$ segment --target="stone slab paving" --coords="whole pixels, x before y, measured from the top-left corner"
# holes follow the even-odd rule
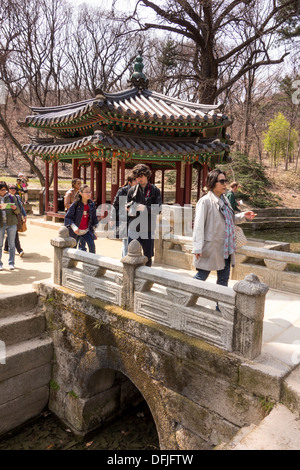
[[[4,270],[0,272],[0,295],[31,290],[33,282],[52,278],[53,248],[50,243],[51,239],[55,237],[61,224],[49,222],[45,222],[42,216],[30,216],[27,223],[28,231],[19,234],[21,245],[25,253],[22,258],[16,255],[16,268],[13,272],[8,269],[8,254],[3,253],[2,257]],[[300,286],[298,295],[271,290],[267,293],[264,323],[262,357],[267,358],[276,358],[289,369],[293,369],[300,361]],[[120,240],[111,240],[107,238],[99,238],[96,242],[96,253],[105,256],[120,259],[122,244]],[[183,269],[165,266],[160,267],[165,270],[192,277],[195,271],[187,271]],[[215,282],[215,276],[211,275],[207,282]],[[230,281],[231,286],[237,281]]]
[[[297,366],[300,362],[300,287],[299,295],[271,290],[267,293],[264,323],[262,354],[253,362],[251,367],[278,378],[287,376],[286,383],[299,397],[299,409],[300,407],[300,370]],[[44,221],[43,217],[29,216],[27,225],[28,231],[19,235],[24,254],[22,258],[16,255],[16,268],[13,272],[8,269],[8,254],[3,253],[2,257],[4,268],[0,273],[0,298],[5,298],[7,294],[33,291],[32,283],[36,281],[51,280],[53,267],[53,248],[50,243],[51,239],[57,236],[58,229],[62,225]],[[267,418],[258,426],[242,429],[242,439],[229,448],[244,449],[300,449],[300,439],[299,418],[293,414],[282,405],[277,405]],[[117,259],[121,259],[121,241],[103,238],[96,240],[96,252],[101,255]],[[195,272],[166,266],[160,266],[165,270],[192,277]],[[216,282],[215,276],[211,275],[207,282]],[[231,287],[237,281],[230,281]],[[277,428],[276,437],[272,431]]]

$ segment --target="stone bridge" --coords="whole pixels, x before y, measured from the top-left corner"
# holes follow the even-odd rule
[[[127,258],[119,260],[74,250],[74,239],[69,238],[67,229],[63,226],[51,243],[54,247],[54,267],[53,282],[41,282],[34,284],[38,300],[37,309],[39,321],[46,319],[47,350],[40,350],[33,368],[41,367],[45,378],[42,385],[40,372],[37,387],[44,392],[39,402],[40,409],[46,405],[76,433],[84,435],[116,416],[141,398],[147,402],[156,426],[161,450],[187,450],[210,449],[232,440],[240,430],[261,423],[274,404],[281,402],[299,413],[300,401],[292,372],[300,360],[292,367],[286,367],[281,363],[261,357],[264,310],[268,286],[260,281],[256,275],[250,273],[231,287],[218,286],[208,282],[203,282],[155,267],[147,268],[137,242],[131,242]],[[0,422],[0,433],[6,430]],[[215,310],[217,301],[221,312]],[[3,411],[0,400],[0,417]],[[23,362],[19,367],[24,372]]]
[[[61,228],[58,237],[51,242],[54,247],[54,284],[40,283],[36,287],[44,309],[54,346],[55,356],[52,371],[49,408],[77,433],[85,434],[119,413],[140,396],[147,402],[155,422],[161,449],[196,449],[211,448],[222,442],[228,442],[241,427],[260,422],[266,413],[265,400],[270,400],[270,377],[262,375],[257,386],[257,371],[251,368],[251,361],[260,354],[262,341],[262,327],[265,297],[268,287],[252,275],[237,283],[233,289],[198,281],[144,266],[145,258],[141,255],[139,242],[132,242],[127,257],[120,261],[75,250],[65,228]],[[279,396],[280,384],[271,381],[274,395]],[[215,310],[216,301],[219,305],[220,313]]]

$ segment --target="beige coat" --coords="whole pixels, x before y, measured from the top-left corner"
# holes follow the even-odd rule
[[[209,193],[201,198],[197,203],[196,208],[193,235],[193,254],[200,253],[201,255],[198,260],[194,257],[194,264],[196,268],[209,271],[216,270],[220,270],[225,267],[224,256],[225,228],[225,219],[220,209],[224,203],[221,199],[216,196],[211,190]],[[229,200],[224,196],[225,203],[229,206],[232,212],[232,218],[236,224],[244,222],[245,218],[244,213],[235,214],[231,207]],[[234,265],[235,261],[234,253],[231,257],[231,264]]]

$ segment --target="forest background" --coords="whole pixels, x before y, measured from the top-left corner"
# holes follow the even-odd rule
[[[231,154],[233,162],[225,167],[230,180],[237,179],[242,183],[242,189],[250,204],[261,207],[281,205],[300,208],[300,148],[299,129],[300,77],[299,72],[300,0],[159,0],[93,1],[82,4],[65,0],[2,0],[0,8],[0,79],[3,86],[0,90],[0,171],[1,179],[15,178],[20,170],[44,187],[44,165],[40,160],[26,155],[21,148],[37,133],[17,125],[30,113],[30,106],[54,106],[92,98],[98,88],[108,92],[127,88],[135,57],[142,50],[144,62],[144,72],[149,80],[149,89],[188,101],[220,105],[220,109],[234,121],[228,130],[234,143]],[[71,177],[70,165],[60,164],[59,174],[63,178]],[[173,172],[166,172],[168,183],[172,185]]]

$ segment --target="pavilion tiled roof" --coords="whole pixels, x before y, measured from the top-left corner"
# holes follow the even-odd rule
[[[48,107],[31,107],[32,114],[26,117],[24,122],[19,122],[20,126],[37,128],[52,137],[47,139],[35,138],[30,144],[23,147],[26,153],[39,156],[44,159],[53,158],[67,161],[73,158],[85,159],[102,157],[109,161],[112,155],[130,160],[144,160],[173,161],[180,160],[201,161],[211,156],[228,157],[231,143],[225,129],[231,124],[227,115],[220,112],[219,105],[209,105],[189,102],[168,96],[148,89],[148,81],[142,71],[142,58],[140,54],[136,59],[130,83],[132,87],[124,90],[111,93],[98,90],[94,98],[60,106]]]
[[[85,120],[92,123],[102,122],[116,116],[120,119],[125,118],[129,118],[166,123],[193,123],[194,125],[215,124],[226,126],[230,124],[228,116],[218,111],[218,105],[207,105],[187,102],[174,98],[149,90],[139,90],[135,88],[131,88],[123,91],[112,93],[101,92],[101,95],[94,98],[79,102],[61,106],[53,107],[31,107],[33,114],[26,117],[25,121],[19,124],[26,126],[43,127],[62,126]]]
[[[175,160],[179,159],[183,156],[191,156],[224,152],[229,152],[230,148],[228,144],[222,142],[218,139],[210,140],[209,139],[205,142],[198,142],[196,138],[182,140],[160,139],[152,137],[125,135],[121,133],[117,133],[113,135],[108,134],[99,130],[92,135],[74,139],[39,139],[23,147],[26,153],[36,155],[45,158],[52,155],[57,155],[61,160],[70,158],[71,156],[82,155],[96,149],[126,153],[138,156],[161,156],[170,160]]]

